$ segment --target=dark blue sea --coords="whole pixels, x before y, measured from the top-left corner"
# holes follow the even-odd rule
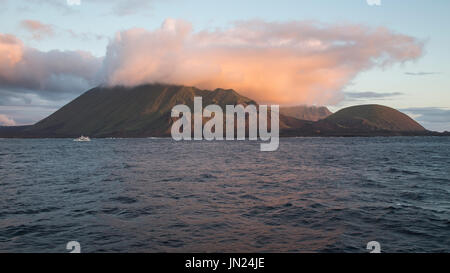
[[[69,139],[0,139],[0,252],[52,252],[65,253],[67,241],[79,241],[83,252],[360,252],[368,252],[365,247],[370,240],[380,242],[382,252],[450,252],[450,137],[392,137],[388,138],[300,138],[282,139],[278,152],[260,152],[259,142],[176,142],[170,139],[94,139],[90,142],[77,143]]]

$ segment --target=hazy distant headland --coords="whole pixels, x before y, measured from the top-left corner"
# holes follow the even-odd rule
[[[192,108],[195,97],[202,97],[204,105],[216,104],[224,108],[227,105],[259,105],[255,100],[243,96],[231,89],[202,90],[194,87],[158,84],[150,84],[134,87],[96,87],[86,92],[48,117],[31,126],[0,127],[0,138],[70,138],[85,135],[101,138],[112,137],[169,137],[171,127],[174,121],[171,115],[171,110],[175,105],[184,104]],[[378,105],[361,105],[343,109],[333,114],[325,107],[306,106],[286,107],[280,108],[280,136],[288,137],[311,136],[406,136],[449,135],[449,133],[440,133],[427,130],[407,115],[389,107]]]

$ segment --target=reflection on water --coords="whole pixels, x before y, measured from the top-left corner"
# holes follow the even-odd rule
[[[94,140],[89,143],[77,143],[70,140],[0,140],[0,252],[65,252],[66,243],[73,240],[81,242],[83,252],[347,252],[368,252],[365,248],[368,241],[380,241],[383,251],[396,252],[414,252],[450,251],[450,180],[450,138],[421,137],[405,138],[314,138],[282,139],[279,151],[273,153],[261,152],[257,142],[174,142],[169,139],[113,139]]]

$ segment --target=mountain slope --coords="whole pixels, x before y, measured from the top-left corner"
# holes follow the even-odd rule
[[[199,96],[203,97],[203,107],[212,104],[218,104],[225,110],[226,105],[258,105],[255,101],[240,95],[233,90],[217,89],[213,91],[203,90],[193,87],[171,85],[153,84],[128,88],[124,87],[98,87],[90,90],[63,107],[53,114],[32,126],[12,127],[0,127],[0,137],[77,137],[81,135],[86,135],[92,137],[155,137],[170,136],[171,127],[175,119],[171,117],[171,111],[174,106],[180,104],[186,105],[193,109],[194,97]],[[378,105],[363,105],[343,109],[338,112],[318,121],[302,120],[280,114],[280,136],[384,136],[407,135],[443,135],[438,133],[427,131],[422,126],[406,115],[394,109]]]
[[[334,123],[342,128],[355,129],[382,130],[397,132],[416,132],[425,131],[425,128],[408,116],[395,109],[389,107],[378,105],[362,105],[345,108],[339,111],[325,119],[326,122]]]
[[[173,107],[179,104],[187,105],[193,110],[194,97],[199,96],[203,97],[203,107],[212,104],[220,105],[225,112],[225,105],[258,105],[255,101],[240,95],[233,90],[217,89],[213,91],[201,90],[194,87],[179,86],[173,85],[151,84],[131,88],[119,87],[108,88],[100,87],[88,91],[50,116],[34,125],[30,130],[35,136],[74,137],[84,134],[94,137],[137,137],[160,136],[170,136],[170,131],[173,120],[170,115]],[[302,121],[280,115],[280,128],[286,128],[299,125]]]
[[[339,111],[322,120],[315,122],[308,122],[296,128],[290,128],[283,130],[281,134],[285,136],[390,136],[415,135],[419,136],[424,135],[442,135],[438,133],[428,131],[415,121],[408,116],[394,109],[385,106],[377,105],[363,105],[345,108]]]
[[[326,107],[309,106],[303,105],[299,105],[301,106],[285,107],[281,107],[280,109],[280,113],[286,116],[292,117],[297,119],[311,121],[316,121],[324,119],[332,114]]]

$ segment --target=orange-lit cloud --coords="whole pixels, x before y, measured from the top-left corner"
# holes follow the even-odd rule
[[[107,83],[111,85],[133,85],[157,82],[190,85],[208,89],[223,88],[232,88],[260,102],[287,104],[333,104],[343,96],[339,92],[360,72],[376,66],[385,66],[418,58],[422,55],[422,43],[415,38],[393,32],[383,27],[375,28],[358,25],[331,25],[309,22],[272,23],[261,21],[251,21],[235,23],[230,29],[194,32],[190,24],[183,21],[167,19],[161,28],[151,31],[143,29],[132,29],[121,32],[110,42],[104,62],[102,74]]]
[[[16,122],[12,119],[5,115],[1,114],[0,115],[0,126],[15,126],[16,124]]]
[[[51,25],[42,23],[38,21],[34,20],[22,20],[20,26],[32,33],[32,37],[33,39],[40,40],[47,36],[47,37],[55,35],[54,34],[54,27]]]
[[[23,46],[22,42],[12,35],[4,35],[0,34],[0,73],[4,73],[8,72],[7,70],[13,67],[22,59],[23,55]]]
[[[49,99],[64,92],[79,93],[100,84],[129,86],[154,82],[189,85],[207,89],[231,88],[261,103],[277,103],[286,105],[303,104],[332,105],[344,97],[341,91],[359,72],[378,66],[385,66],[416,59],[422,55],[424,45],[415,38],[397,33],[383,27],[375,28],[355,24],[337,25],[322,24],[315,22],[293,22],[279,23],[259,21],[240,22],[227,29],[194,32],[188,22],[169,19],[157,30],[131,29],[120,32],[110,41],[104,58],[97,58],[86,52],[53,50],[45,52],[28,47],[14,35],[0,34],[0,89],[34,92]]]

